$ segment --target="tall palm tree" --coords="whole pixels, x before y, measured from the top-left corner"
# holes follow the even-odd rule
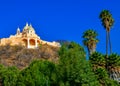
[[[101,20],[102,24],[106,30],[106,55],[108,58],[108,43],[109,41],[110,51],[110,55],[112,52],[112,47],[110,39],[110,30],[113,25],[114,21],[114,20],[111,13],[110,14],[109,10],[105,10],[101,11],[101,12],[99,16],[99,17]]]
[[[88,30],[84,32],[82,37],[84,38],[83,43],[86,47],[87,47],[89,55],[91,55],[94,51],[95,53],[96,48],[96,45],[98,41],[98,39],[96,38],[98,34],[97,33],[97,32],[91,29]]]

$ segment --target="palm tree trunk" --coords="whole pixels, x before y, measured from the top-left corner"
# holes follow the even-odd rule
[[[112,52],[112,46],[110,36],[110,31],[108,33],[109,43],[110,51],[110,55]]]
[[[106,31],[106,55],[108,58],[108,31]]]
[[[108,31],[106,31],[106,68],[108,71],[108,66],[107,62],[108,56]]]

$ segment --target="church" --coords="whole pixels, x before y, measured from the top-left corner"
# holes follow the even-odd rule
[[[29,26],[28,23],[26,23],[26,25],[23,29],[21,33],[20,28],[18,28],[16,34],[14,35],[12,35],[8,38],[2,38],[0,41],[0,46],[5,46],[3,45],[10,44],[11,46],[18,45],[22,45],[26,47],[27,48],[36,48],[41,44],[46,44],[56,47],[60,47],[60,43],[54,41],[52,42],[45,41],[40,39],[40,37],[36,34],[34,29],[31,24]]]

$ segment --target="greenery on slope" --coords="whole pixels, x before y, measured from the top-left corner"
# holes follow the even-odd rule
[[[58,48],[46,45],[40,45],[39,48],[35,49],[27,49],[22,46],[10,46],[9,44],[5,46],[0,46],[0,64],[1,62],[0,69],[0,86],[120,86],[119,83],[120,75],[119,70],[120,72],[120,55],[113,53],[112,54],[112,50],[110,38],[110,29],[114,22],[114,18],[113,20],[112,15],[108,10],[103,10],[100,14],[99,18],[101,19],[102,24],[106,30],[106,55],[103,54],[95,51],[96,45],[98,42],[97,36],[97,32],[91,29],[84,32],[83,35],[84,40],[83,41],[84,45],[87,47],[89,55],[90,60],[86,60],[86,54],[84,48],[78,44],[72,42],[61,40],[58,41],[63,45],[59,48]],[[109,43],[110,51],[110,55],[108,55],[108,41]]]
[[[59,55],[59,59],[57,63],[50,61],[41,59],[37,60],[33,60],[31,64],[29,66],[22,70],[17,69],[19,68],[13,67],[8,67],[1,65],[0,66],[0,82],[1,86],[102,86],[119,86],[118,82],[114,81],[110,79],[106,70],[104,66],[105,62],[104,55],[101,54],[96,52],[91,55],[90,60],[91,61],[87,61],[85,58],[86,56],[84,49],[80,45],[73,42],[72,42],[68,45],[63,45],[60,49],[58,53]]]
[[[1,79],[1,84],[5,86],[99,86],[99,83],[95,77],[94,72],[93,74],[92,70],[91,66],[90,66],[88,61],[85,60],[85,52],[83,48],[79,45],[74,43],[72,43],[68,46],[62,46],[59,52],[59,61],[58,63],[54,63],[46,60],[36,60],[31,63],[28,67],[22,70],[21,71],[14,67],[5,67],[1,65],[0,73]]]

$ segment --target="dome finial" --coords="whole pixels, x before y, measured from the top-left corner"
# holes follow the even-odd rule
[[[28,26],[28,22],[26,22],[26,26]]]
[[[32,24],[30,22],[30,27],[32,27]]]

